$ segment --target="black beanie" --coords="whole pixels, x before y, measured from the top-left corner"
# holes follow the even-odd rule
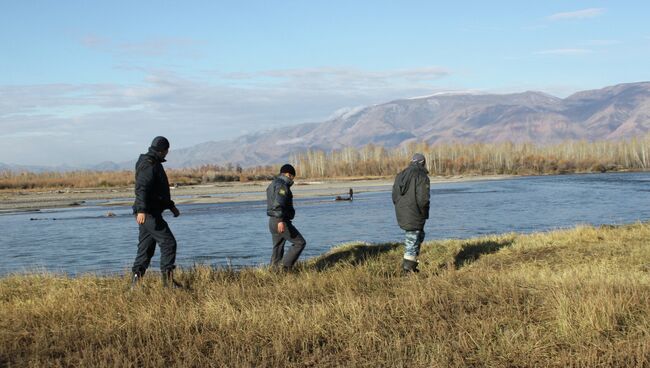
[[[153,140],[151,144],[151,148],[152,148],[156,151],[161,152],[166,150],[169,149],[170,145],[169,141],[165,137],[161,136],[156,136]]]
[[[296,173],[295,169],[292,165],[288,164],[286,164],[281,167],[280,171],[281,175],[282,173],[286,173],[290,174],[295,177]]]

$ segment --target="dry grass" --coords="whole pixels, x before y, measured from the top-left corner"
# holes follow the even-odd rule
[[[399,245],[347,245],[301,265],[300,272],[279,275],[266,269],[218,270],[202,267],[182,271],[178,276],[192,291],[162,291],[158,277],[146,275],[142,289],[129,293],[127,277],[99,277],[90,275],[76,278],[48,275],[19,275],[0,278],[0,366],[115,366],[126,367],[193,366],[238,366],[275,367],[295,366],[406,367],[527,366],[650,367],[650,223],[614,227],[585,227],[548,233],[525,235],[510,234],[476,239],[426,242],[422,251],[420,275],[401,276],[398,269],[402,250]]]
[[[382,146],[368,145],[359,149],[351,148],[329,152],[311,151],[293,155],[290,161],[296,166],[298,177],[304,179],[325,178],[376,177],[391,177],[403,169],[414,152],[421,152],[426,156],[428,169],[432,175],[529,175],[636,170],[642,171],[650,169],[650,135],[643,137],[617,141],[588,142],[584,141],[569,141],[553,145],[516,144],[508,143],[445,144],[431,145],[414,143],[393,149],[386,149]],[[125,187],[134,185],[134,175],[132,171],[112,171],[106,172],[80,171],[63,173],[30,173],[0,172],[0,190],[18,190],[56,188],[80,188]],[[209,165],[193,168],[167,170],[171,185],[189,185],[221,182],[270,180],[279,170],[279,165],[260,166],[243,168],[238,165],[228,164],[224,166]]]
[[[30,172],[0,172],[0,190],[21,190],[55,188],[67,189],[90,188],[109,188],[134,186],[135,180],[134,171],[122,170],[124,171],[89,171],[55,172],[34,173]],[[266,181],[272,179],[274,173],[278,171],[278,166],[260,166],[243,169],[239,167],[224,167],[216,165],[205,165],[200,167],[181,169],[166,169],[171,185],[191,185],[221,182],[226,182],[264,180]]]
[[[381,146],[369,145],[359,149],[349,148],[329,152],[317,151],[295,154],[291,160],[295,163],[299,177],[343,177],[353,175],[366,175],[377,176],[394,175],[402,169],[415,152],[423,153],[427,160],[427,166],[431,175],[456,175],[461,174],[484,175],[524,175],[561,174],[581,172],[599,172],[629,170],[647,170],[650,166],[650,135],[642,137],[616,141],[568,141],[551,145],[543,145],[528,143],[486,143],[464,144],[459,143],[428,145],[424,143],[413,143],[388,150]]]
[[[75,172],[49,172],[45,173],[17,172],[0,172],[0,190],[21,190],[51,188],[89,188],[112,187],[125,187],[134,184],[134,173],[131,171],[115,171],[105,172],[83,171]]]

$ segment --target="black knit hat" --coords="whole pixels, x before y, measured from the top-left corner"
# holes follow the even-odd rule
[[[290,174],[295,177],[296,173],[295,169],[292,165],[288,164],[286,164],[281,167],[280,171],[281,175],[282,173],[286,173]]]
[[[161,152],[166,150],[169,149],[170,145],[169,141],[165,137],[161,136],[156,136],[153,140],[150,147],[156,151]]]

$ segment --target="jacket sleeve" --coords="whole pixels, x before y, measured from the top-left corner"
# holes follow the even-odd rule
[[[400,176],[401,175],[397,175],[395,179],[395,181],[392,188],[392,201],[394,205],[396,204],[398,199],[399,199],[400,192],[399,188],[398,183]]]
[[[134,211],[138,213],[147,213],[147,195],[151,192],[154,182],[154,172],[152,165],[143,164],[138,168],[136,170],[135,197]]]
[[[164,208],[167,209],[172,209],[174,206],[175,208],[175,202],[168,197],[163,200],[164,204]]]
[[[428,175],[424,174],[419,177],[418,184],[416,187],[416,198],[417,204],[421,212],[427,220],[429,218],[430,200],[430,180]]]
[[[283,185],[278,185],[273,189],[275,190],[274,207],[277,211],[279,215],[278,217],[283,219],[287,216],[288,192],[287,188]]]
[[[171,195],[169,187],[169,183],[168,178],[165,171],[160,166],[159,171],[159,176],[160,174],[162,179],[161,181],[164,185],[163,191],[163,195],[160,199],[163,204],[164,209],[171,209],[175,207],[175,203],[172,199],[171,201]]]

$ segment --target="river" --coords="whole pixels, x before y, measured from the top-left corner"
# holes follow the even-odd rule
[[[527,177],[499,180],[436,184],[431,186],[431,216],[425,227],[426,239],[464,238],[509,232],[531,232],[570,227],[580,224],[621,224],[650,219],[650,173],[610,173],[602,174]],[[89,205],[71,208],[46,210],[33,213],[7,213],[0,216],[0,275],[43,271],[76,275],[82,273],[110,274],[128,272],[136,252],[138,231],[130,208]],[[179,218],[165,215],[178,241],[177,264],[182,267],[203,264],[218,266],[254,266],[267,263],[270,257],[271,243],[265,212],[265,202],[254,201],[219,204],[196,204],[178,206],[182,214]],[[331,197],[297,198],[295,204],[297,214],[294,223],[308,242],[301,259],[318,256],[338,244],[354,241],[377,243],[402,240],[403,233],[396,224],[390,191],[356,193],[354,202],[334,202]],[[150,267],[158,269],[159,248]],[[114,217],[105,217],[108,212],[115,213]]]

